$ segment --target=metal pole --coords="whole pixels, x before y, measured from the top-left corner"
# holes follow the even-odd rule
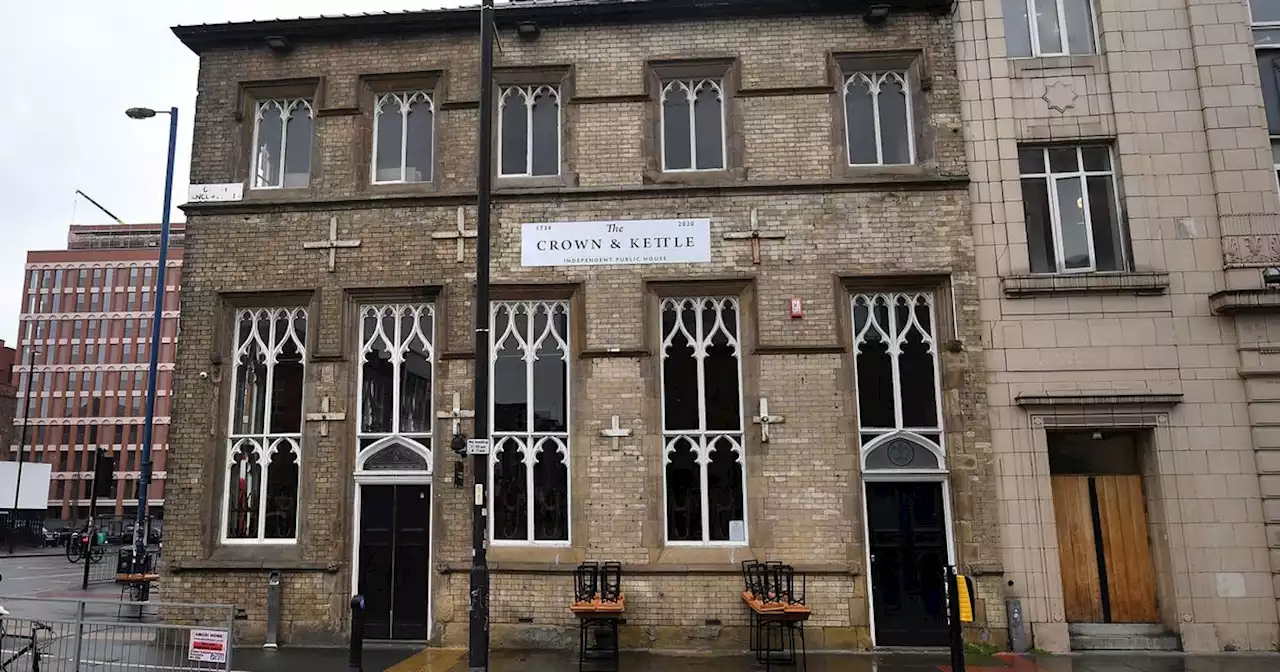
[[[157,390],[158,360],[161,343],[162,327],[170,230],[170,224],[178,124],[178,108],[172,107],[168,112],[170,119],[170,128],[158,268],[156,276],[155,301],[150,342],[148,383],[141,458],[142,462],[138,488],[138,502],[135,521],[133,545],[133,573],[141,573],[140,566],[145,556],[146,541],[144,526],[147,515],[149,488],[152,472],[152,448]]]
[[[490,260],[490,204],[492,181],[493,68],[494,16],[493,0],[483,0],[481,8],[481,51],[478,162],[477,188],[478,192],[475,316],[474,404],[474,434],[477,440],[489,440],[489,348],[490,309],[489,302]],[[487,523],[486,519],[488,455],[476,454],[473,459],[475,485],[472,534],[473,562],[470,575],[469,628],[468,663],[470,672],[486,672],[489,665],[489,606],[490,578],[487,563]]]
[[[947,583],[946,594],[948,598],[951,672],[965,672],[965,646],[963,638],[963,628],[960,618],[960,598],[958,586],[958,570],[956,566],[950,564],[944,571],[945,579]]]
[[[349,655],[348,668],[349,672],[363,672],[363,634],[365,601],[363,595],[355,595],[351,600],[351,631],[349,643]]]
[[[17,469],[13,507],[10,513],[8,534],[9,538],[8,551],[11,555],[15,552],[16,522],[18,512],[23,460],[23,452],[27,437],[28,423],[32,400],[34,396],[31,387],[34,357],[36,350],[33,345],[28,345],[26,378],[25,387],[26,395],[17,452]]]
[[[92,550],[96,537],[97,497],[98,484],[97,477],[99,470],[98,462],[101,458],[101,453],[95,450],[94,468],[93,470],[94,476],[90,483],[90,503],[89,518],[86,528],[88,537],[87,543],[82,546],[83,561],[82,590],[88,590]]]

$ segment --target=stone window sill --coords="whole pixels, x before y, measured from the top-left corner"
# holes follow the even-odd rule
[[[1013,77],[1025,77],[1060,76],[1064,74],[1072,74],[1083,75],[1103,72],[1103,63],[1100,55],[1094,54],[1020,58],[1009,58],[1012,68]],[[1061,72],[1068,69],[1069,73]]]
[[[1280,314],[1280,289],[1259,288],[1255,289],[1225,290],[1214,293],[1209,297],[1211,311],[1217,315],[1225,315],[1241,313],[1273,313]]]
[[[1117,294],[1160,295],[1167,291],[1169,284],[1168,274],[1163,272],[1124,272],[1119,273],[1064,274],[1056,275],[1025,275],[1007,276],[1001,279],[1002,290],[1007,298],[1029,298],[1040,296],[1092,294]]]
[[[578,186],[579,180],[577,173],[562,173],[558,175],[518,177],[495,177],[493,185],[495,191],[517,191],[523,189],[538,189],[572,187]]]
[[[412,196],[426,194],[433,194],[439,192],[439,186],[434,180],[425,182],[403,182],[381,183],[371,183],[365,186],[370,194],[392,197],[397,196]]]
[[[645,170],[643,179],[646,184],[676,184],[699,185],[713,185],[744,181],[747,175],[746,170],[740,167],[736,167],[721,170],[681,171],[666,172],[657,170]]]

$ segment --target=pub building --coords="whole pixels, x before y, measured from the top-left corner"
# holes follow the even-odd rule
[[[975,576],[978,611],[970,636],[1005,637],[1000,550],[952,26],[945,0],[831,1],[564,0],[499,4],[495,81],[490,431],[488,544],[492,646],[574,648],[573,569],[584,560],[622,563],[627,604],[624,648],[744,649],[749,635],[740,564],[747,559],[787,562],[806,577],[810,650],[945,644],[942,567],[953,563]],[[238,635],[247,643],[265,638],[268,574],[282,572],[282,643],[297,644],[345,640],[352,594],[366,596],[365,637],[458,646],[466,643],[473,469],[450,445],[472,435],[478,68],[476,8],[178,27],[174,33],[201,58],[191,178],[203,197],[184,206],[188,217],[168,496],[166,591],[197,602],[232,602],[245,611]]]

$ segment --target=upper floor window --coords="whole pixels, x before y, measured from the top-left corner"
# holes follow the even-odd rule
[[[1280,0],[1248,0],[1248,4],[1250,8],[1252,22],[1255,24],[1280,24]]]
[[[308,187],[313,129],[313,113],[310,101],[303,99],[261,101],[256,104],[253,131],[252,188],[303,188]],[[131,272],[131,285],[137,277]]]
[[[426,91],[404,92],[378,94],[374,107],[373,183],[410,183],[431,181],[434,143],[434,110],[432,98]]]
[[[1106,271],[1124,270],[1125,253],[1111,152],[1107,146],[1083,146],[1079,147],[1023,147],[1018,150],[1031,272],[1036,273]]]
[[[1007,53],[1011,57],[1051,56],[1073,54],[1096,54],[1096,34],[1093,0],[1003,0]]]
[[[557,176],[561,172],[561,142],[560,87],[550,85],[532,86],[519,85],[501,88],[499,100],[499,175],[505,177]]]
[[[661,143],[663,171],[723,170],[726,166],[725,115],[724,109],[725,97],[723,79],[702,78],[664,81],[661,96]]]
[[[848,164],[852,166],[876,165],[913,164],[915,160],[911,87],[907,70],[892,70],[877,72],[854,72],[846,77],[843,86]]]

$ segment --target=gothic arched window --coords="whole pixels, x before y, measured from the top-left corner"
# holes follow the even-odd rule
[[[359,376],[359,411],[357,473],[369,471],[431,472],[433,413],[434,353],[434,306],[426,303],[405,304],[363,305],[360,310],[361,364]]]
[[[434,146],[434,111],[433,100],[428,92],[422,90],[379,94],[374,102],[373,165],[372,183],[414,183],[431,181]]]
[[[662,169],[666,171],[723,170],[726,164],[725,147],[724,93],[722,81],[711,79],[670,80],[664,83],[661,96]]]

